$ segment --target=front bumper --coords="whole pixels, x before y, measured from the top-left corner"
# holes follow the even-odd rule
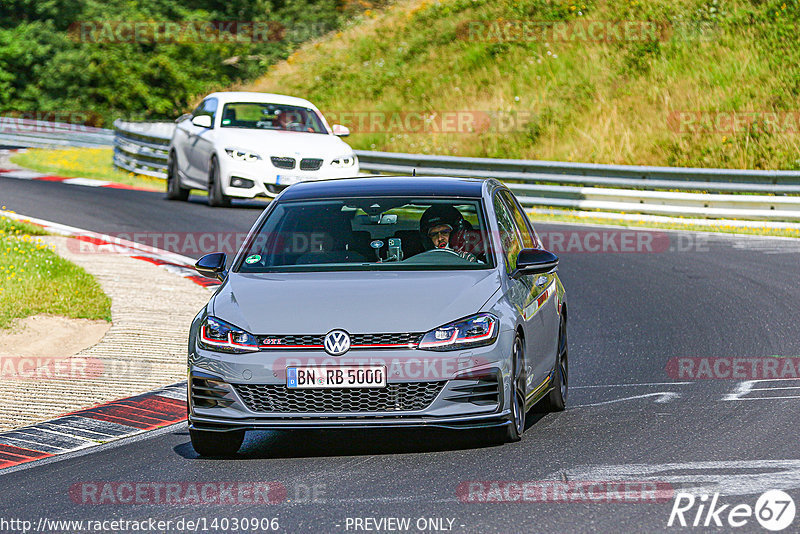
[[[308,171],[297,168],[291,169],[282,169],[274,167],[269,161],[245,162],[234,160],[227,156],[220,159],[220,174],[223,194],[239,198],[253,198],[259,196],[275,197],[282,189],[296,182],[352,177],[359,175],[359,166],[357,161],[354,166],[344,168],[333,168],[326,160],[320,169],[315,171]],[[237,177],[246,183],[242,186],[234,186]]]
[[[461,416],[440,418],[422,417],[369,417],[355,418],[351,417],[331,418],[299,418],[277,419],[255,418],[233,421],[195,415],[189,418],[189,428],[197,430],[222,432],[238,430],[288,430],[311,429],[348,429],[403,428],[418,428],[473,429],[503,427],[510,425],[510,409],[497,413],[485,415]]]
[[[476,428],[499,427],[507,425],[510,417],[510,366],[509,357],[514,334],[510,333],[501,333],[494,345],[450,353],[441,353],[411,349],[395,350],[358,350],[337,358],[318,351],[268,351],[246,354],[223,354],[196,348],[189,358],[189,428],[209,431],[346,428],[405,428],[409,427]],[[339,411],[328,409],[330,405],[322,405],[316,410],[266,411],[255,405],[247,395],[247,388],[263,386],[270,391],[286,387],[285,368],[290,365],[336,365],[386,364],[389,376],[388,385],[405,386],[413,385],[414,391],[435,382],[441,384],[431,401],[420,409],[404,409],[402,401],[398,401],[398,409]],[[344,390],[325,390],[333,396],[349,394]],[[304,394],[300,391],[292,390],[294,398]],[[289,388],[280,390],[283,395]]]

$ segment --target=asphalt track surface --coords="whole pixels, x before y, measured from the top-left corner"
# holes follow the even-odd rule
[[[754,518],[735,530],[727,522],[727,510],[720,516],[724,527],[666,527],[675,499],[658,502],[461,502],[456,489],[466,481],[661,481],[677,492],[720,493],[719,503],[754,505],[758,496],[768,489],[784,489],[800,506],[800,382],[788,380],[679,379],[667,370],[675,358],[757,358],[800,355],[800,282],[800,247],[786,240],[723,237],[688,233],[659,233],[670,245],[657,252],[614,253],[562,252],[559,273],[567,289],[570,312],[570,394],[567,412],[533,417],[521,442],[499,446],[484,432],[421,431],[250,433],[236,459],[201,459],[194,453],[184,424],[77,453],[0,472],[0,519],[53,520],[204,520],[209,533],[214,518],[278,518],[281,532],[359,532],[355,518],[411,518],[409,531],[416,532],[419,518],[442,518],[452,532],[600,532],[707,531],[765,532]],[[100,232],[246,232],[265,203],[236,203],[232,209],[210,209],[199,198],[189,203],[168,202],[159,194],[0,178],[0,204],[19,213]],[[76,483],[101,482],[278,482],[286,488],[286,500],[278,504],[87,504],[69,494]],[[598,231],[594,228],[537,224],[540,233]],[[799,517],[784,532],[800,532]],[[685,513],[690,525],[698,506]]]

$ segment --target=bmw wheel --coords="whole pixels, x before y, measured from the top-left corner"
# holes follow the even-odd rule
[[[526,419],[526,376],[524,362],[524,348],[521,338],[516,337],[514,343],[512,353],[512,387],[511,410],[511,419],[510,423],[506,428],[505,442],[515,442],[520,440],[525,429]]]
[[[217,457],[223,457],[235,455],[244,440],[245,430],[240,430],[225,432],[220,432],[206,431],[190,429],[190,436],[192,445],[195,450],[200,456]]]
[[[231,198],[223,194],[220,174],[219,165],[215,157],[211,158],[210,166],[208,192],[208,204],[212,207],[227,207],[231,205]]]
[[[181,186],[177,170],[177,165],[174,154],[172,152],[169,157],[167,168],[167,192],[166,190],[168,200],[173,200],[186,201],[188,198],[190,193],[190,189]]]

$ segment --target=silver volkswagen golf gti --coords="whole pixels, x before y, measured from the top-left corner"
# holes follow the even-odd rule
[[[491,429],[508,442],[521,439],[528,410],[563,411],[568,383],[567,308],[564,289],[556,273],[559,258],[542,248],[540,240],[511,191],[495,180],[407,177],[369,177],[300,183],[287,188],[260,216],[227,271],[225,254],[208,254],[195,265],[201,274],[223,282],[191,326],[188,361],[189,425],[192,444],[200,455],[221,456],[236,453],[247,430],[404,427]]]

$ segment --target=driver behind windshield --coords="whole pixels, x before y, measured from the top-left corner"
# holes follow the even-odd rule
[[[298,123],[298,119],[291,113],[287,111],[281,110],[276,110],[277,120],[277,128],[285,130],[291,130],[290,125]]]
[[[426,209],[420,220],[420,229],[425,250],[440,249],[448,250],[471,262],[477,262],[476,255],[451,245],[451,237],[458,232],[469,229],[469,224],[455,207],[442,204],[437,204]]]

